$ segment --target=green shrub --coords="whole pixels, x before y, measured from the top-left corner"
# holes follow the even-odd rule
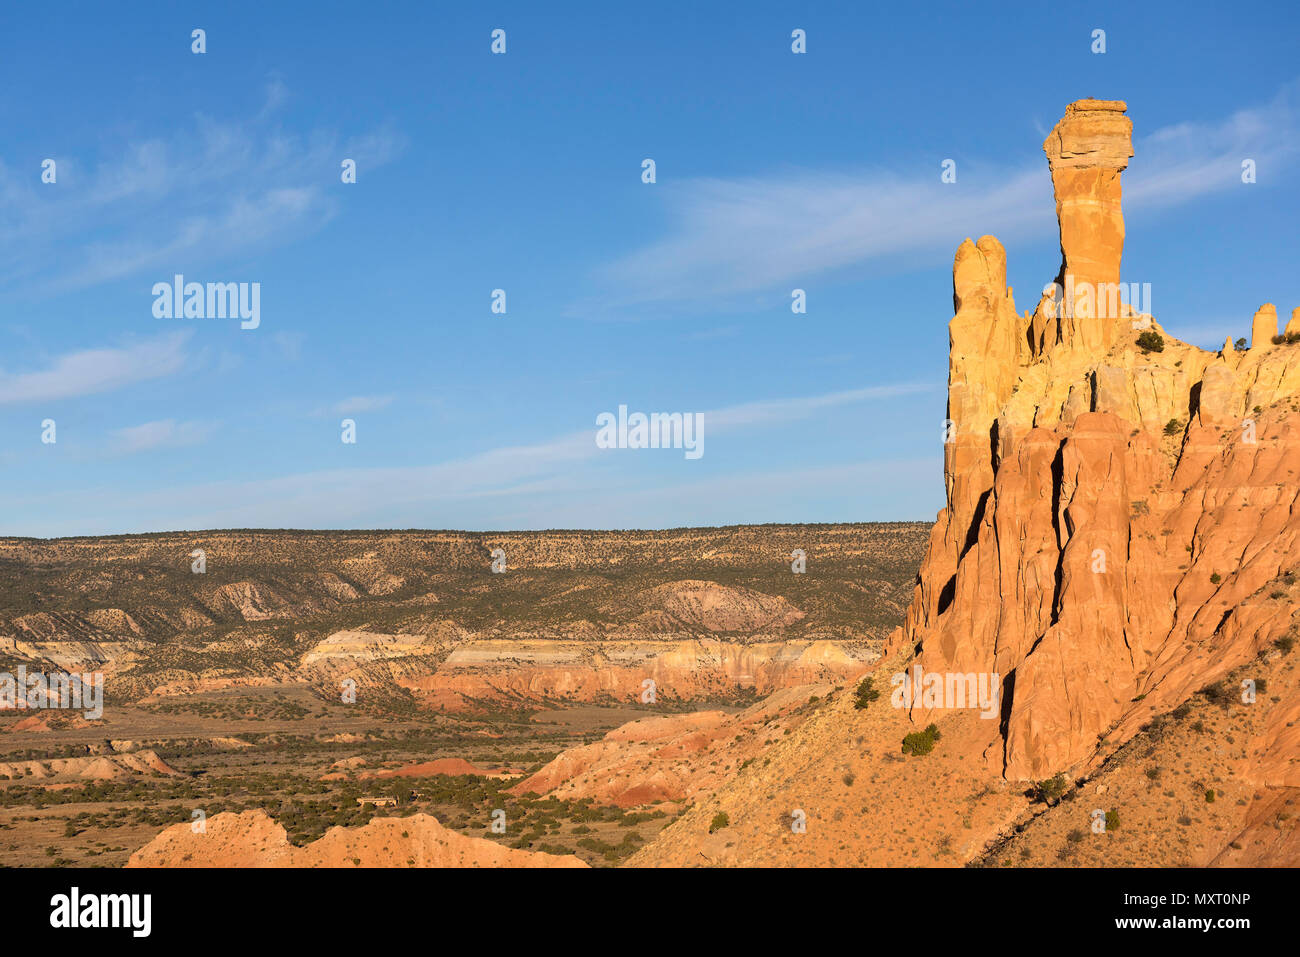
[[[1164,433],[1171,436],[1181,432],[1184,426],[1180,420],[1173,418],[1164,426]]]
[[[1164,341],[1162,336],[1153,330],[1148,330],[1141,333],[1137,338],[1137,344],[1145,353],[1158,352],[1162,352],[1164,347]]]
[[[880,696],[880,691],[874,687],[874,683],[872,677],[868,676],[862,679],[857,688],[855,696],[855,709],[864,709],[868,707],[871,702],[877,700]]]
[[[933,750],[935,742],[940,739],[941,735],[936,725],[932,723],[924,731],[911,733],[905,736],[903,740],[902,749],[904,753],[918,756],[928,754]]]
[[[1205,801],[1208,803],[1214,803],[1217,797],[1216,793],[1214,789],[1207,789],[1205,792]]]
[[[709,827],[709,833],[714,833],[729,826],[729,816],[724,812],[720,811],[714,815]]]
[[[1117,830],[1120,825],[1118,813],[1114,810],[1108,810],[1105,815],[1105,821],[1107,832]]]
[[[1229,683],[1217,683],[1201,689],[1201,693],[1211,702],[1225,709],[1237,702],[1238,698],[1237,689]]]
[[[606,856],[615,850],[615,846],[597,838],[583,838],[577,842],[578,847]]]
[[[1057,804],[1069,785],[1063,773],[1058,773],[1051,778],[1037,782],[1034,787],[1034,795],[1035,799],[1051,806]]]

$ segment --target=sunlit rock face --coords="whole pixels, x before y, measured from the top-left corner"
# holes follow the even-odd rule
[[[1268,304],[1255,315],[1249,350],[1208,352],[1169,337],[1154,318],[1128,307],[1100,308],[1096,290],[1119,284],[1124,237],[1120,178],[1134,152],[1124,102],[1083,99],[1070,105],[1044,144],[1055,192],[1063,264],[1032,312],[1018,316],[1006,279],[1006,252],[993,236],[962,243],[954,257],[954,316],[950,323],[949,423],[945,450],[946,506],[937,518],[905,623],[890,638],[886,653],[913,652],[927,672],[997,672],[1003,687],[1001,721],[990,722],[982,757],[1009,779],[1025,780],[1095,766],[1147,721],[1259,653],[1289,628],[1293,606],[1284,577],[1300,560],[1300,415],[1300,344],[1277,343],[1278,311]]]

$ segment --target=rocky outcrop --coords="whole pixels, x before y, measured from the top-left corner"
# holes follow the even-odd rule
[[[424,635],[397,635],[351,630],[344,630],[332,634],[314,646],[301,659],[301,665],[307,667],[341,659],[350,662],[367,662],[393,658],[435,654],[442,649],[442,644]]]
[[[511,849],[488,840],[468,837],[445,828],[433,817],[419,813],[408,817],[378,818],[358,828],[332,827],[318,840],[299,848],[289,843],[285,829],[260,810],[237,813],[219,813],[206,821],[204,830],[196,834],[188,821],[167,828],[131,856],[127,868],[205,867],[456,867],[586,868],[578,858]]]
[[[784,598],[765,594],[752,589],[730,587],[707,581],[685,580],[670,583],[645,591],[637,597],[636,603],[647,609],[638,620],[653,630],[669,633],[682,630],[713,633],[753,633],[779,629],[803,619],[804,613]]]
[[[182,774],[164,762],[153,750],[141,750],[134,753],[9,762],[0,762],[0,778],[58,782],[76,779],[85,780],[108,780],[144,775],[176,776]]]
[[[237,615],[245,621],[261,621],[288,614],[289,604],[272,589],[249,581],[241,581],[218,587],[209,600],[211,607],[221,615]]]
[[[962,243],[953,262],[955,316],[950,323],[949,432],[945,454],[947,505],[938,517],[904,625],[889,639],[886,652],[912,653],[927,672],[996,672],[1002,683],[1002,716],[980,750],[989,766],[1014,781],[1094,767],[1149,720],[1258,653],[1289,628],[1294,606],[1290,573],[1300,559],[1300,404],[1300,346],[1276,344],[1277,310],[1268,304],[1256,312],[1248,351],[1206,352],[1171,338],[1153,318],[1129,308],[1101,309],[1098,287],[1119,282],[1124,233],[1119,179],[1132,153],[1126,107],[1119,101],[1083,100],[1071,105],[1044,145],[1055,187],[1063,260],[1057,289],[1045,294],[1034,313],[1018,321],[1005,280],[1005,253],[992,236]],[[1144,331],[1162,339],[1160,350],[1138,345]],[[932,715],[918,704],[913,718],[924,725]]]

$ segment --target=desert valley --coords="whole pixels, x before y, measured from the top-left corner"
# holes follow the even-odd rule
[[[337,824],[357,828],[357,859],[372,865],[437,860],[479,864],[528,861],[527,848],[604,865],[624,860],[773,741],[797,728],[831,691],[852,686],[878,658],[889,629],[901,620],[926,537],[924,525],[891,525],[728,528],[639,533],[550,532],[521,534],[224,532],[48,542],[5,540],[0,561],[11,582],[3,611],[5,671],[43,668],[106,674],[102,719],[62,710],[3,711],[4,818],[12,861],[27,864],[235,864],[245,831],[269,835],[266,862],[289,863],[287,838],[309,843]],[[426,815],[406,851],[365,849],[370,819]],[[319,859],[343,866],[354,856],[332,852]],[[204,571],[194,572],[196,548],[204,553]],[[504,569],[494,573],[493,553],[504,554]],[[807,572],[791,570],[801,551]]]

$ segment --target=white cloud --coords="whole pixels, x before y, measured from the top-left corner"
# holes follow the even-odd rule
[[[264,118],[278,111],[289,98],[289,89],[279,77],[272,77],[268,82],[265,88],[265,99],[258,118]]]
[[[667,235],[603,267],[596,276],[603,292],[572,308],[578,314],[642,305],[725,298],[784,288],[821,273],[928,250],[952,250],[964,235],[994,234],[1004,239],[1051,233],[1055,227],[1047,167],[1040,155],[1030,166],[999,170],[962,163],[956,184],[941,184],[937,162],[905,174],[881,170],[838,173],[800,171],[732,180],[704,179],[656,186],[673,225]],[[1155,208],[1189,202],[1210,192],[1240,187],[1240,161],[1254,157],[1262,170],[1275,170],[1300,147],[1295,103],[1298,85],[1288,85],[1266,106],[1238,112],[1218,123],[1182,123],[1137,138],[1135,157],[1124,179],[1127,208]]]
[[[393,395],[375,395],[373,396],[354,396],[343,400],[335,404],[332,408],[332,412],[336,414],[353,414],[380,410],[390,405],[395,400]]]
[[[183,347],[190,334],[178,332],[125,347],[90,349],[65,354],[56,358],[46,369],[15,373],[0,372],[0,403],[57,400],[106,392],[138,382],[167,376],[179,371],[187,359]]]
[[[500,514],[512,508],[538,511],[544,495],[573,496],[591,488],[624,487],[601,482],[610,472],[635,460],[595,446],[595,411],[589,427],[541,443],[504,447],[436,464],[414,466],[331,469],[244,481],[219,481],[123,496],[118,492],[77,495],[76,504],[90,508],[82,517],[70,514],[66,496],[59,498],[59,528],[34,530],[34,534],[90,534],[129,530],[113,523],[115,514],[148,515],[147,526],[130,528],[134,531],[229,527],[342,527],[362,516],[428,514],[428,508],[458,511],[479,502],[481,514]],[[746,403],[705,412],[705,435],[790,423],[842,405],[912,394],[931,388],[913,383],[841,391],[824,395]],[[153,423],[139,434],[140,442],[173,435],[164,424]],[[488,499],[497,502],[488,509],[481,507]]]
[[[1300,94],[1300,82],[1288,84],[1265,106],[1238,111],[1219,123],[1187,122],[1163,128],[1138,141],[1124,185],[1126,208],[1158,207],[1178,204],[1210,193],[1241,187],[1242,160],[1255,159],[1261,177],[1278,174],[1285,163],[1300,150],[1300,108],[1296,102]]]
[[[219,121],[199,115],[169,135],[135,142],[100,144],[98,158],[58,157],[58,183],[46,185],[28,171],[0,167],[0,286],[40,295],[146,273],[200,267],[211,261],[268,248],[321,228],[334,214],[338,203],[328,185],[338,182],[340,158],[351,157],[368,170],[385,164],[402,148],[402,137],[387,128],[347,140],[322,129],[298,138],[273,125],[275,112],[289,94],[280,82],[269,83],[262,112],[246,120]]]
[[[209,424],[192,421],[178,422],[173,419],[164,419],[115,430],[113,434],[114,439],[113,450],[121,454],[131,454],[163,447],[175,447],[195,445],[205,440],[213,429]]]
[[[799,173],[780,177],[756,177],[737,181],[701,180],[664,188],[675,225],[670,235],[605,267],[598,277],[607,291],[601,305],[613,307],[733,295],[771,288],[826,271],[935,246],[954,244],[953,236],[969,224],[979,224],[982,231],[1012,232],[1043,216],[1045,190],[1050,210],[1050,186],[1039,171],[1019,173],[990,188],[965,188],[939,182],[937,165],[932,175],[907,177],[881,172],[854,174]]]
[[[923,383],[907,383],[863,388],[810,397],[759,401],[741,404],[704,413],[705,427],[712,432],[750,426],[780,423],[806,418],[818,411],[850,403],[903,396],[934,390],[934,385]]]

